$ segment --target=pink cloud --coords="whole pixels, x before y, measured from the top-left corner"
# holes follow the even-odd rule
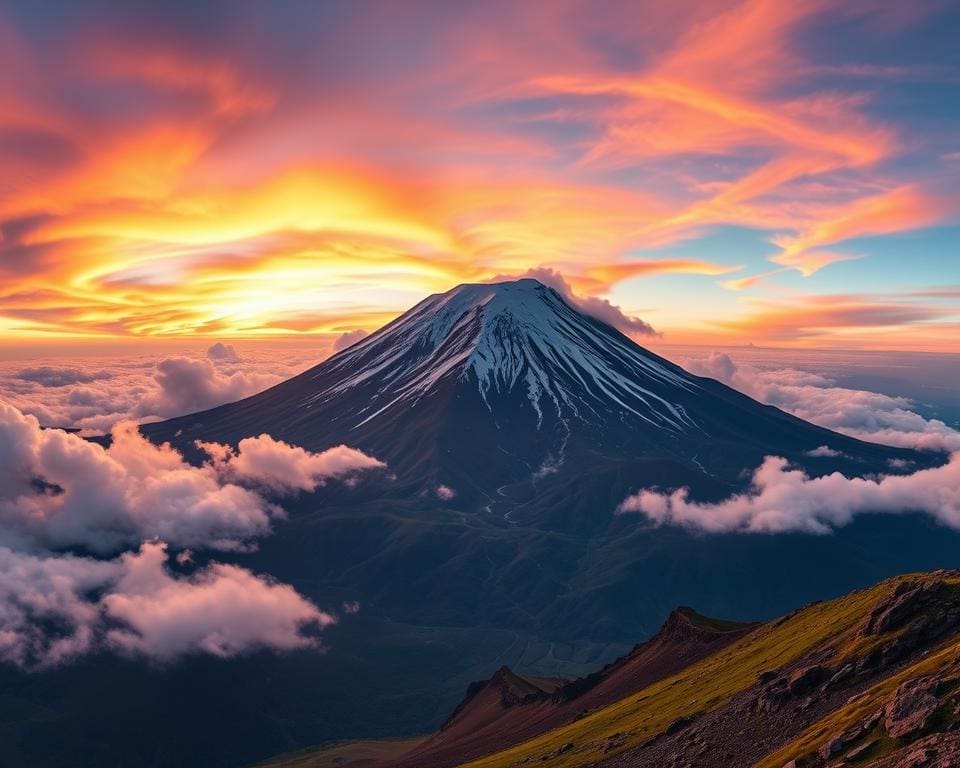
[[[198,651],[221,657],[230,657],[258,648],[288,650],[316,646],[317,640],[303,631],[310,626],[319,629],[333,623],[334,617],[323,612],[288,585],[274,582],[235,565],[213,563],[187,577],[174,578],[166,568],[167,555],[165,545],[158,543],[145,543],[138,552],[121,555],[122,575],[102,601],[106,617],[121,622],[121,627],[107,631],[105,643],[122,651],[163,659]]]
[[[163,359],[157,365],[156,381],[160,390],[142,400],[138,408],[141,416],[154,415],[165,417],[202,410],[249,396],[280,382],[282,378],[274,374],[235,372],[229,375],[222,373],[208,360],[180,357]],[[224,362],[230,358],[220,357]]]
[[[117,577],[119,570],[117,561],[102,561],[68,555],[38,555],[19,552],[0,546],[0,660],[22,666],[52,666],[89,652],[98,640],[94,628],[100,621],[100,609],[96,603],[82,597],[102,588]],[[51,635],[44,627],[51,622],[61,623],[63,629],[56,635]]]
[[[834,457],[843,456],[842,452],[831,448],[826,445],[821,445],[814,449],[807,451],[805,455],[812,457]]]
[[[515,277],[527,277],[534,278],[556,290],[572,305],[587,315],[616,328],[627,335],[650,336],[660,335],[651,325],[641,319],[629,315],[608,300],[597,297],[583,297],[576,295],[566,278],[559,272],[551,268],[539,267],[530,269]],[[502,275],[492,278],[493,282],[511,277]]]
[[[338,478],[366,470],[386,467],[382,462],[346,445],[340,445],[318,453],[313,453],[263,434],[257,437],[240,440],[236,453],[229,447],[217,444],[198,442],[197,446],[213,457],[213,465],[221,477],[281,492],[302,491],[312,492],[328,478]]]
[[[455,491],[447,485],[441,484],[435,489],[435,493],[438,498],[444,501],[452,500],[456,495]]]
[[[225,362],[234,363],[240,361],[240,357],[232,345],[221,342],[216,342],[208,348],[206,354],[208,358],[216,362]]]
[[[190,465],[169,445],[155,446],[140,435],[135,425],[126,421],[114,427],[111,444],[107,449],[61,430],[41,430],[37,420],[0,401],[0,518],[5,526],[0,542],[17,541],[52,547],[83,546],[102,553],[155,537],[179,546],[227,550],[248,548],[254,539],[269,533],[272,521],[283,513],[262,492],[285,493],[314,489],[326,479],[382,466],[380,462],[343,445],[317,454],[262,436],[244,440],[236,451],[218,444],[203,444],[214,460],[198,467]]]
[[[64,554],[31,554],[0,547],[0,660],[30,669],[46,668],[63,664],[90,653],[108,650],[166,660],[185,654],[204,653],[226,658],[261,648],[281,650],[317,647],[317,631],[336,620],[289,587],[234,565],[213,563],[187,576],[174,576],[167,568],[168,555],[164,543],[151,542],[109,561]]]
[[[266,496],[313,490],[329,478],[349,477],[384,464],[344,445],[316,454],[262,435],[242,441],[236,450],[217,444],[202,444],[212,459],[198,467],[189,464],[169,445],[156,446],[142,437],[130,421],[116,425],[108,449],[61,430],[41,429],[37,419],[0,400],[0,660],[27,668],[55,666],[88,653],[109,649],[163,660],[196,652],[228,657],[258,648],[281,650],[317,647],[317,632],[335,620],[289,587],[240,567],[215,562],[180,577],[168,570],[167,542],[181,549],[174,558],[180,570],[193,566],[193,548],[242,551],[270,532],[272,522],[284,513]],[[115,559],[98,559],[51,551],[74,546],[99,554],[122,552]]]

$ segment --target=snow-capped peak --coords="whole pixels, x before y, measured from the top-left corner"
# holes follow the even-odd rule
[[[336,384],[310,397],[307,402],[322,401],[357,386],[377,384],[373,401],[359,425],[400,404],[412,405],[452,377],[463,383],[473,383],[490,409],[493,396],[523,392],[541,422],[550,413],[566,421],[568,417],[589,419],[602,413],[619,412],[676,432],[697,427],[681,407],[664,394],[677,387],[689,391],[699,387],[692,376],[650,354],[612,328],[573,309],[554,289],[529,278],[491,284],[465,284],[428,298],[390,324],[331,359],[324,367],[328,372],[341,371]]]

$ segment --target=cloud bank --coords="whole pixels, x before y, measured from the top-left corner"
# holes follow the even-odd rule
[[[380,462],[344,445],[316,454],[264,436],[242,440],[236,452],[226,446],[210,443],[200,445],[213,459],[199,467],[189,465],[170,445],[156,446],[141,436],[133,423],[125,422],[114,427],[111,446],[107,449],[60,430],[41,430],[37,420],[0,401],[0,516],[5,528],[0,540],[12,539],[48,547],[82,546],[98,552],[107,552],[156,537],[177,546],[233,550],[246,548],[253,539],[269,533],[271,520],[283,514],[262,492],[281,494],[313,490],[326,479],[382,466]]]
[[[782,533],[792,531],[822,534],[849,523],[856,515],[868,513],[900,514],[914,512],[924,513],[953,528],[960,528],[960,452],[952,454],[948,463],[936,468],[921,470],[908,475],[890,475],[877,478],[848,478],[838,472],[813,479],[800,469],[791,468],[785,458],[771,456],[754,472],[750,488],[745,492],[716,503],[702,503],[689,500],[689,491],[685,488],[668,493],[647,489],[629,497],[619,506],[618,511],[639,513],[656,523],[682,526],[710,532]]]
[[[726,353],[711,352],[707,358],[685,360],[685,367],[694,374],[714,378],[762,402],[779,407],[803,419],[856,438],[898,447],[950,452],[960,450],[960,433],[939,419],[927,419],[911,409],[915,406],[910,399],[837,386],[832,379],[818,374],[789,369],[765,370],[750,365],[739,365]]]
[[[116,422],[131,419],[144,423],[216,406],[252,395],[300,372],[323,356],[313,349],[250,349],[241,354],[230,344],[216,343],[207,350],[155,359],[146,357],[97,357],[65,363],[54,359],[25,368],[22,362],[0,362],[0,389],[5,399],[22,411],[36,416],[44,426],[79,429],[86,434],[107,433]]]
[[[254,546],[284,514],[274,501],[284,495],[313,490],[334,477],[352,481],[357,473],[385,466],[381,462],[345,445],[316,454],[263,435],[241,441],[236,449],[214,443],[200,444],[210,460],[195,467],[168,445],[157,446],[144,439],[130,421],[115,425],[108,449],[61,430],[42,429],[37,419],[0,400],[0,660],[32,669],[53,666],[89,653],[108,650],[166,660],[185,653],[201,652],[226,657],[263,647],[283,650],[316,646],[316,631],[335,620],[291,588],[236,565],[213,562],[183,575],[193,564],[193,550],[244,551]],[[169,567],[168,545],[182,550],[174,557],[178,573]]]
[[[216,342],[207,349],[207,357],[212,360],[219,361],[230,362],[234,363],[240,361],[240,357],[233,346],[222,342]]]
[[[250,373],[238,371],[229,374],[219,371],[213,363],[207,360],[184,357],[163,359],[157,365],[155,379],[159,386],[156,392],[142,400],[137,408],[139,416],[156,415],[164,417],[199,411],[246,397],[278,383],[282,379],[274,374]]]
[[[847,478],[839,473],[813,478],[781,457],[770,456],[755,470],[748,490],[716,503],[692,501],[686,488],[666,492],[656,489],[644,489],[622,501],[617,511],[642,514],[657,524],[682,526],[708,532],[778,533],[792,531],[822,534],[849,523],[857,514],[875,513],[900,514],[914,512],[925,513],[947,526],[960,528],[960,433],[938,419],[927,419],[910,409],[915,405],[907,398],[837,386],[833,378],[794,369],[766,369],[738,364],[727,354],[714,352],[703,358],[684,361],[688,371],[717,379],[760,401],[780,407],[808,421],[858,438],[906,448],[951,452],[947,464],[903,475],[913,464],[904,460],[891,460],[890,469],[899,473],[873,478]],[[839,452],[824,444],[806,453],[812,457],[833,457]]]
[[[212,465],[221,479],[225,478],[269,489],[279,493],[298,491],[312,492],[329,478],[339,478],[365,470],[386,467],[383,463],[357,450],[344,445],[337,446],[316,454],[277,440],[266,434],[253,438],[245,438],[239,442],[237,451],[221,444],[198,442],[197,445],[213,458]]]

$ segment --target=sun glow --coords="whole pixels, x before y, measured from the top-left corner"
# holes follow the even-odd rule
[[[821,341],[934,348],[960,321],[955,292],[930,290],[960,283],[957,262],[945,254],[957,221],[959,154],[940,133],[910,134],[920,129],[879,100],[918,78],[949,91],[936,74],[819,60],[808,51],[816,14],[840,12],[829,3],[790,5],[754,0],[722,9],[696,2],[681,15],[650,8],[654,40],[633,24],[629,4],[600,19],[575,3],[561,20],[546,3],[531,3],[507,30],[492,13],[451,14],[425,39],[416,24],[397,28],[387,61],[358,8],[346,42],[354,59],[319,42],[303,50],[281,50],[268,41],[241,49],[218,40],[195,44],[130,18],[65,28],[61,53],[51,60],[24,19],[0,14],[0,65],[22,75],[0,86],[0,344],[25,339],[329,334],[377,325],[433,291],[539,268],[558,269],[578,294],[616,300],[674,339],[809,345]],[[852,57],[882,50],[866,24],[849,48]],[[767,307],[784,300],[803,318],[792,333]],[[914,28],[876,8],[861,12],[877,25],[902,23],[905,41]],[[933,11],[918,15],[913,26],[936,23]],[[622,49],[623,61],[598,55]]]

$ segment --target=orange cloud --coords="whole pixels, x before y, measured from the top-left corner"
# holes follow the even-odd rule
[[[799,234],[775,237],[773,241],[784,250],[772,260],[784,264],[797,265],[803,271],[817,264],[818,255],[808,253],[811,249],[856,237],[884,234],[925,226],[941,220],[951,207],[949,202],[932,196],[913,185],[905,185],[879,194],[860,198],[835,212],[833,216],[804,227]]]
[[[814,69],[795,42],[811,20],[839,10],[827,0],[785,4],[762,0],[728,3],[648,3],[646,24],[637,24],[635,4],[613,4],[600,15],[587,3],[510,5],[511,25],[503,25],[503,9],[481,6],[426,13],[422,8],[378,9],[376,23],[360,8],[346,15],[332,36],[264,33],[287,24],[265,6],[228,33],[178,28],[148,12],[65,22],[55,50],[0,14],[0,64],[11,74],[0,86],[0,337],[235,335],[276,335],[370,329],[424,295],[460,282],[543,267],[561,269],[578,294],[606,300],[610,291],[632,291],[634,306],[646,306],[631,278],[682,274],[699,288],[745,267],[747,260],[679,249],[721,227],[747,227],[780,248],[769,260],[808,276],[847,256],[837,242],[938,223],[953,210],[942,192],[889,166],[907,143],[893,120],[877,118],[862,92],[807,81]],[[774,271],[721,280],[724,288],[765,290]],[[711,318],[726,299],[700,301],[690,311]],[[771,315],[772,335],[783,324]]]
[[[732,332],[742,338],[769,343],[795,343],[834,346],[841,344],[885,348],[903,348],[902,344],[891,344],[889,336],[896,335],[900,340],[909,337],[914,341],[907,347],[944,349],[946,340],[941,336],[945,321],[957,314],[955,309],[912,300],[910,296],[886,297],[853,294],[842,295],[808,296],[785,302],[754,300],[747,302],[748,314],[738,319],[722,320],[715,323],[718,328]]]

